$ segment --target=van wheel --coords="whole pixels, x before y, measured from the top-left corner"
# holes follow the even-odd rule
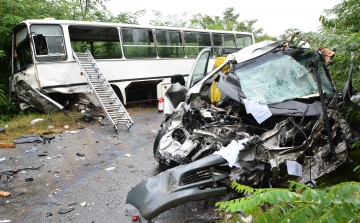
[[[161,155],[159,151],[159,145],[160,141],[163,136],[167,131],[167,128],[162,128],[159,132],[157,136],[156,137],[155,142],[154,140],[153,152],[155,160],[157,160],[159,162],[161,158]]]

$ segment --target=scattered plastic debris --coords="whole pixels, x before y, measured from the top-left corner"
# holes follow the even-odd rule
[[[27,178],[26,177],[25,182],[30,182],[34,180],[33,178]]]
[[[33,120],[29,123],[31,123],[33,125],[38,122],[45,120],[41,118],[38,118]]]
[[[80,131],[79,130],[75,130],[77,131],[74,130],[69,132],[71,133],[69,134],[76,134]]]
[[[0,158],[0,162],[3,161],[4,161],[8,158],[4,157],[2,158]]]
[[[52,142],[50,141],[55,139],[55,134],[54,134],[50,136],[42,135],[41,134],[41,138],[44,140],[44,144]]]
[[[86,156],[82,153],[79,152],[75,154],[78,156],[82,157]]]
[[[87,202],[84,202],[80,203],[80,205],[84,207],[87,206]]]
[[[248,223],[252,222],[252,215],[248,215],[246,218],[241,212],[239,215],[239,217],[244,223]]]
[[[110,171],[115,169],[115,167],[110,167],[105,169],[106,171]]]
[[[137,221],[139,218],[139,216],[137,215],[133,215],[132,218],[133,221]]]
[[[8,128],[8,124],[6,124],[4,128],[0,128],[0,133],[5,133],[7,128]]]
[[[125,154],[126,157],[131,157],[131,154]]]
[[[0,191],[0,196],[5,197],[7,197],[11,195],[11,193],[10,192]]]
[[[0,176],[2,174],[6,174],[7,178],[8,181],[12,181],[11,180],[12,175],[16,174],[20,172],[21,173],[26,173],[25,170],[36,170],[41,168],[44,164],[40,165],[39,167],[33,168],[34,167],[27,168],[15,169],[13,170],[0,172]]]
[[[35,152],[38,150],[36,149],[38,148],[34,147],[30,150],[26,150],[25,153],[29,154],[30,153]]]
[[[15,148],[16,147],[15,143],[0,143],[0,148]]]
[[[58,213],[59,214],[65,214],[75,210],[74,208],[63,208],[59,210]]]
[[[47,152],[43,152],[43,153],[38,154],[38,156],[43,157],[43,156],[47,156]]]
[[[17,144],[26,143],[41,142],[45,141],[38,135],[34,134],[30,134],[28,135],[24,135],[17,138],[13,141],[13,142]]]

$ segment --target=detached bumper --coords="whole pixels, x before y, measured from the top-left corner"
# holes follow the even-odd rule
[[[131,204],[138,209],[142,217],[149,220],[155,217],[166,210],[187,202],[201,200],[226,195],[228,189],[224,186],[218,187],[212,187],[213,183],[228,177],[229,173],[225,173],[214,169],[212,167],[226,163],[226,160],[219,155],[211,155],[197,161],[170,169],[158,175],[148,179],[135,186],[127,195],[126,203]]]

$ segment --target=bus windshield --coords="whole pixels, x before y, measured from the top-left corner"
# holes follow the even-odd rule
[[[66,53],[62,29],[60,25],[31,25],[30,28],[32,37],[34,41],[35,49],[35,57],[37,61],[62,61],[66,60]]]

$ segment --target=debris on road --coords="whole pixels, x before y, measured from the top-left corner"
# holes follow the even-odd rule
[[[30,182],[34,180],[32,177],[31,178],[27,178],[26,177],[25,182]]]
[[[139,218],[139,216],[137,215],[133,215],[132,218],[133,221],[137,221]]]
[[[35,134],[30,134],[28,135],[24,135],[17,138],[12,142],[18,144],[27,143],[42,142],[44,141],[39,135]]]
[[[25,169],[26,170],[37,170],[41,168],[44,164],[43,164],[38,167],[32,168],[34,167],[27,168],[15,169],[13,170],[0,172],[0,177],[1,179],[1,174],[5,174],[8,176],[6,177],[11,177],[11,176],[20,172],[21,173],[26,173]]]
[[[16,146],[16,144],[14,143],[0,143],[0,148],[15,148]]]
[[[79,152],[75,154],[78,156],[82,157],[86,156],[82,153]]]
[[[38,156],[43,157],[43,156],[47,156],[47,152],[45,151],[39,154],[38,155]]]
[[[115,167],[110,167],[105,169],[106,171],[110,171],[115,169]]]
[[[36,149],[38,148],[34,147],[30,150],[26,150],[25,153],[29,154],[30,153],[35,152],[38,150]]]
[[[33,120],[30,122],[33,126],[35,123],[45,120],[42,118],[38,118]]]
[[[42,138],[44,142],[43,141],[44,144],[49,143],[53,140],[55,139],[55,134],[54,134],[50,136],[46,136],[44,132],[43,136],[42,134],[41,137]]]
[[[5,197],[7,197],[11,195],[11,193],[10,192],[0,191],[0,196]]]
[[[74,208],[63,208],[59,210],[58,213],[59,214],[65,214],[71,212],[75,210]]]

